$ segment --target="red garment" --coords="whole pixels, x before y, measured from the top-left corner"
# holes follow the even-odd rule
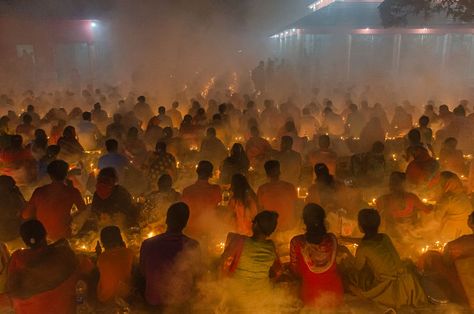
[[[253,217],[257,214],[257,206],[255,198],[250,197],[248,201],[249,204],[247,206],[240,201],[234,198],[231,198],[228,205],[229,210],[235,214],[235,222],[236,232],[240,234],[248,235],[252,235],[252,221]]]
[[[426,149],[422,148],[418,148],[415,152],[415,159],[411,161],[408,165],[406,169],[406,176],[407,182],[412,183],[410,184],[418,185],[429,182],[434,176],[439,167],[435,159],[431,157]]]
[[[295,227],[296,223],[296,205],[298,198],[296,189],[293,184],[279,180],[267,183],[260,186],[257,193],[258,201],[260,208],[267,210],[276,211],[279,215],[277,230],[283,231]]]
[[[194,184],[189,186],[184,189],[182,195],[182,200],[190,207],[190,216],[187,228],[191,234],[200,233],[208,228],[206,221],[215,214],[215,210],[222,199],[222,194],[219,185],[211,184],[206,180],[199,180]]]
[[[78,258],[78,266],[76,271],[64,281],[54,289],[39,293],[26,299],[16,298],[12,297],[12,303],[17,314],[30,314],[59,313],[70,314],[75,313],[75,287],[80,275],[88,272],[92,269],[90,260],[82,258]],[[9,276],[16,276],[13,274],[21,272],[28,267],[29,261],[36,258],[43,253],[43,250],[28,250],[19,250],[13,253],[9,266],[8,271]]]
[[[382,196],[376,200],[376,207],[378,211],[395,219],[411,218],[418,213],[416,212],[422,211],[426,213],[430,213],[430,208],[421,201],[415,194],[406,192],[402,194],[387,194]]]
[[[339,306],[343,303],[343,298],[344,292],[341,278],[338,272],[336,263],[337,241],[333,234],[327,234],[319,244],[312,244],[307,241],[305,235],[300,235],[293,238],[290,244],[290,265],[292,270],[302,278],[300,294],[303,302],[306,306],[313,306],[329,308],[333,308]]]
[[[42,222],[47,232],[48,238],[53,241],[65,238],[70,237],[71,233],[71,210],[74,204],[80,212],[85,210],[86,206],[80,192],[76,188],[68,186],[62,182],[53,182],[53,183],[37,188],[34,192],[24,211],[22,213],[22,217],[25,219],[35,218]]]

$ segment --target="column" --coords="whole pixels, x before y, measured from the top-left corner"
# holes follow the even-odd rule
[[[393,55],[392,66],[393,78],[397,78],[399,74],[400,62],[401,42],[401,34],[395,34],[394,36]]]
[[[351,61],[352,43],[352,35],[350,34],[348,35],[347,36],[347,41],[346,60],[346,80],[349,80],[351,71]]]

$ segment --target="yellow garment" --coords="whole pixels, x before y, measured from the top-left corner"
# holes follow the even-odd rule
[[[434,210],[435,216],[440,223],[440,229],[437,235],[439,240],[444,242],[453,240],[463,235],[470,234],[472,233],[466,222],[468,217],[472,211],[472,206],[469,199],[465,193],[459,193],[455,194],[449,193],[443,196],[437,204]]]
[[[418,306],[427,302],[426,296],[415,274],[409,266],[409,265],[401,261],[399,255],[388,236],[384,234],[379,234],[375,238],[367,240],[363,239],[357,250],[354,266],[358,272],[353,272],[350,280],[359,294],[364,297],[384,305],[397,308],[404,305]]]

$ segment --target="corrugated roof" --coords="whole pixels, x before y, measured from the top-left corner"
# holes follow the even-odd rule
[[[345,28],[360,29],[369,28],[374,29],[383,28],[382,21],[378,9],[379,3],[363,2],[348,2],[336,1],[304,17],[284,29],[316,30],[319,28],[324,29],[333,28]],[[459,21],[455,21],[441,12],[440,14],[434,14],[428,19],[423,16],[410,16],[407,20],[405,27],[411,28],[428,27],[434,28],[437,27],[474,27],[474,23],[467,23]]]

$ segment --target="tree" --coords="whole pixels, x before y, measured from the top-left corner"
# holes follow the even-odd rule
[[[445,13],[447,16],[460,21],[469,22],[474,20],[474,0],[385,0],[379,7],[380,16],[381,16],[384,27],[398,26],[406,24],[408,17],[412,15],[422,15],[426,18],[428,18],[434,13]]]

